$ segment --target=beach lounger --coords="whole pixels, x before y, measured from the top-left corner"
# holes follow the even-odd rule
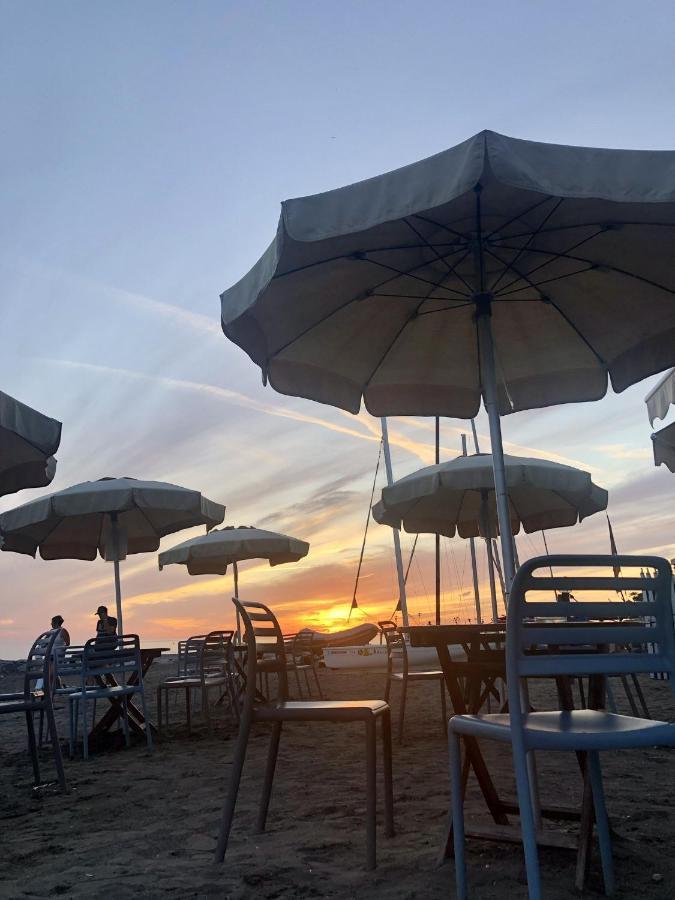
[[[306,722],[358,723],[366,728],[366,865],[370,870],[376,866],[376,725],[381,721],[385,796],[385,833],[390,837],[394,834],[393,810],[390,708],[384,700],[333,701],[323,700],[289,701],[287,663],[283,637],[278,621],[268,606],[253,602],[234,601],[245,627],[244,637],[247,647],[244,699],[239,733],[233,759],[229,786],[223,812],[215,860],[222,863],[227,848],[250,732],[254,723],[270,721],[273,725],[257,822],[257,831],[264,831],[270,799],[283,722]],[[278,688],[276,700],[259,701],[256,689],[257,673],[262,670],[276,674]]]
[[[53,695],[56,682],[54,670],[54,644],[58,637],[60,629],[52,629],[39,635],[31,647],[26,662],[23,691],[11,694],[0,694],[0,714],[25,713],[29,747],[33,768],[35,785],[40,784],[40,771],[33,715],[38,712],[46,716],[59,783],[62,789],[67,792],[67,786],[53,708]]]
[[[675,724],[613,713],[600,709],[561,710],[531,712],[527,698],[527,678],[584,675],[599,677],[619,674],[675,671],[675,641],[670,603],[672,573],[668,561],[656,557],[570,556],[535,557],[519,568],[513,583],[508,607],[506,645],[507,684],[510,713],[454,716],[449,721],[452,814],[458,899],[466,898],[462,773],[460,739],[466,737],[495,740],[512,746],[530,900],[542,898],[538,860],[536,822],[527,756],[536,750],[567,750],[582,754],[586,783],[590,783],[606,893],[611,894],[614,882],[609,823],[604,798],[598,751],[675,745]],[[657,571],[647,586],[635,577],[533,575],[534,571],[567,568],[615,571],[620,565],[624,570],[646,568]],[[575,604],[525,599],[529,591],[553,593],[556,589],[600,592],[601,602],[578,599]],[[641,590],[645,586],[654,592],[654,603],[606,601],[607,592]],[[653,630],[642,620],[625,622],[653,614],[656,624]],[[578,621],[551,623],[551,617],[575,616]],[[588,652],[588,646],[604,644],[608,652]],[[646,650],[648,640],[657,643],[658,653],[650,654]]]

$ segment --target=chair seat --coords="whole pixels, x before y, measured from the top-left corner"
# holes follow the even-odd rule
[[[160,684],[159,688],[167,689],[174,688],[188,688],[193,687],[198,688],[202,686],[202,682],[199,676],[178,676],[167,679]],[[215,686],[228,683],[226,675],[218,675],[214,674],[205,676],[205,682],[206,686]]]
[[[254,707],[254,716],[256,720],[333,721],[364,721],[379,716],[389,710],[388,704],[383,700],[359,700],[355,701],[327,700],[309,700],[305,701],[289,701],[272,704],[261,704]]]
[[[526,749],[585,750],[626,749],[653,746],[675,746],[675,724],[592,710],[532,712],[523,717]],[[494,714],[452,716],[449,729],[458,734],[482,737],[505,742],[511,742],[510,715],[498,713]]]
[[[94,699],[102,697],[113,698],[119,696],[130,695],[141,691],[140,685],[118,685],[107,687],[87,688],[84,692],[80,690],[73,692],[68,695],[71,701],[85,699]]]
[[[442,670],[432,670],[418,671],[412,670],[405,676],[401,673],[392,673],[391,678],[392,680],[403,681],[405,677],[409,680],[437,680],[444,677],[444,674]]]

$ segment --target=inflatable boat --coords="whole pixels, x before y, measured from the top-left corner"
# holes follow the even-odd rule
[[[308,628],[303,628],[299,634],[312,635],[312,646],[318,650],[324,650],[328,648],[341,648],[367,644],[378,634],[379,630],[376,626],[370,623],[364,623],[347,629],[330,633],[321,632]]]

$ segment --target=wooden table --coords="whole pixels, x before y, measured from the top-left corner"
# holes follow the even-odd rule
[[[110,708],[95,725],[90,735],[90,739],[95,738],[110,730],[117,720],[124,717],[123,701],[119,698],[109,697]],[[133,685],[138,684],[141,677],[145,677],[154,660],[160,657],[163,652],[168,652],[170,648],[148,648],[140,650],[141,662],[141,671],[133,671],[125,683]],[[130,730],[140,736],[145,737],[146,720],[142,711],[134,702],[135,695],[127,696],[128,720]],[[113,687],[119,685],[113,675],[96,676],[102,687]],[[156,734],[156,728],[151,720],[146,721],[154,734]]]

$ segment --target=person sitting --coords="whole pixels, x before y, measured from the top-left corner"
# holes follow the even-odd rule
[[[100,605],[96,612],[99,618],[96,624],[96,646],[102,649],[108,647],[115,646],[117,635],[117,619],[108,615],[108,611],[106,606]]]
[[[60,629],[60,633],[55,642],[55,646],[67,647],[71,645],[71,641],[69,633],[65,627],[63,627],[64,620],[62,616],[57,615],[52,617],[51,622],[51,630]]]

